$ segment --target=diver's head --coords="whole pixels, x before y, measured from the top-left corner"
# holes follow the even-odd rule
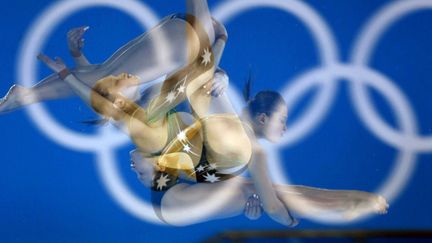
[[[99,80],[93,88],[93,92],[91,96],[91,104],[94,110],[103,116],[108,119],[120,120],[123,115],[123,110],[131,103],[126,100],[134,100],[137,96],[139,79],[135,76],[123,73],[117,76],[109,76]]]
[[[286,125],[288,109],[286,103],[283,98],[278,92],[270,91],[261,91],[252,98],[249,98],[250,90],[250,80],[249,78],[244,90],[244,96],[247,101],[247,104],[243,112],[248,118],[257,137],[262,138],[274,143],[278,142],[283,136],[287,129]]]

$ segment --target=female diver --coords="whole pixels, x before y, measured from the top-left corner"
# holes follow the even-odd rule
[[[14,86],[0,104],[0,111],[6,112],[27,104],[44,100],[66,97],[74,93],[78,95],[98,113],[112,121],[129,135],[137,146],[140,154],[161,174],[195,180],[199,181],[200,175],[209,182],[218,183],[200,183],[189,186],[183,183],[175,185],[166,192],[161,201],[160,215],[165,222],[180,225],[186,222],[169,214],[170,209],[181,208],[194,202],[197,196],[213,191],[231,181],[237,181],[242,186],[232,188],[236,191],[227,206],[201,220],[232,216],[243,212],[244,207],[254,194],[259,194],[264,209],[272,219],[285,225],[295,225],[296,221],[287,209],[299,217],[306,217],[310,214],[334,212],[349,218],[355,218],[369,212],[385,212],[388,205],[382,197],[365,192],[355,191],[334,191],[298,186],[273,185],[268,177],[265,152],[256,141],[255,136],[267,138],[272,141],[277,140],[277,131],[281,135],[285,127],[280,131],[274,125],[274,121],[286,119],[286,106],[281,102],[276,102],[270,106],[264,102],[266,110],[251,115],[250,127],[237,117],[225,94],[213,99],[210,95],[217,83],[213,77],[222,54],[226,39],[226,32],[222,25],[210,17],[206,1],[188,0],[188,15],[175,15],[165,18],[158,26],[124,46],[102,65],[88,65],[83,56],[75,55],[80,66],[70,71],[59,58],[55,62],[43,55],[38,56],[57,74],[52,75],[30,89]],[[169,75],[158,92],[143,106],[136,103],[140,98],[138,88],[140,84],[147,83],[163,75]],[[172,109],[185,100],[189,101],[192,110],[191,114],[176,112]],[[237,176],[247,165],[252,175],[252,182]],[[167,189],[167,176],[161,176],[157,190]],[[206,167],[212,169],[204,175],[196,173],[204,161]],[[207,157],[203,161],[202,153]]]

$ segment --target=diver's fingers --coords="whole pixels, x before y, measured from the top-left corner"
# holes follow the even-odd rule
[[[261,205],[261,204],[260,202],[259,211],[259,217],[261,217],[263,213],[263,209]]]
[[[218,97],[224,93],[226,89],[226,87],[222,85],[218,87],[214,92],[216,96],[217,97]]]
[[[81,44],[82,41],[82,43],[84,42],[84,38],[82,38],[82,35],[77,35],[79,36],[75,36],[71,38],[70,37],[70,42],[71,40],[72,44],[77,45]]]
[[[221,84],[219,83],[215,83],[217,84],[214,84],[211,91],[211,95],[215,97],[217,97],[221,94],[218,92],[221,88]]]
[[[260,205],[260,201],[258,195],[255,198],[254,203],[254,207],[255,217],[259,217],[260,216],[260,212],[261,208]]]
[[[245,210],[245,214],[249,214],[250,212],[250,202],[248,202],[250,201],[246,202]]]
[[[220,86],[221,88],[221,84],[218,82],[216,82],[212,85],[211,90],[212,92],[216,91]]]
[[[255,216],[254,213],[254,209],[251,202],[248,201],[246,204],[245,211],[245,216],[249,219],[253,220]]]
[[[255,193],[254,200],[254,204],[253,202],[254,210],[254,214],[257,220],[260,216],[261,218],[262,213],[261,202],[259,196],[256,194]]]
[[[77,38],[78,36],[78,38],[84,34],[90,27],[88,26],[83,26],[75,28],[71,29],[68,33],[68,36],[72,38]]]
[[[212,88],[214,84],[213,80],[208,81],[206,84],[205,83],[202,87],[202,88],[207,95],[210,95],[212,91]]]
[[[51,58],[46,55],[42,53],[41,53],[37,56],[38,60],[39,60],[43,62],[49,66],[53,65],[54,63],[54,62]]]
[[[72,36],[71,35],[70,40],[74,43],[78,43],[79,41],[82,37],[82,35],[78,34],[76,34]]]
[[[262,215],[259,198],[257,194],[252,194],[248,199],[246,203],[245,210],[245,215],[248,219],[252,220],[256,220],[257,219]]]
[[[46,55],[42,53],[39,53],[37,57],[38,59],[44,62],[49,62],[51,59]]]
[[[79,38],[81,30],[79,29],[81,28],[75,28],[71,30],[67,33],[67,35],[68,39],[71,40],[77,40],[75,39]]]
[[[78,42],[79,45],[82,46],[84,45],[85,39],[83,38],[81,38]]]
[[[71,48],[76,49],[74,48],[82,49],[84,45],[85,40],[83,37],[84,33],[91,27],[87,26],[83,26],[74,29],[68,32],[68,38]]]
[[[60,65],[64,65],[65,64],[63,60],[59,57],[56,57],[55,59],[56,63]]]
[[[74,29],[70,29],[67,33],[67,37],[69,38],[73,37],[76,33],[78,28],[72,28]]]
[[[260,208],[256,206],[251,206],[250,212],[249,219],[254,220],[256,220],[261,217],[261,215]]]
[[[90,27],[88,26],[82,26],[76,34],[76,38],[80,40],[85,40],[82,38],[86,32]]]
[[[252,205],[251,206],[250,211],[250,215],[252,219],[255,219],[257,214],[257,211],[256,206]],[[254,204],[253,202],[252,204]]]
[[[82,33],[84,33],[90,29],[90,26],[83,26],[80,28]]]

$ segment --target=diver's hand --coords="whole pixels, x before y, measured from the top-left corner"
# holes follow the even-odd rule
[[[137,177],[140,181],[143,184],[147,187],[151,187],[153,178],[154,170],[155,172],[155,167],[148,161],[138,152],[133,150],[130,154],[131,160],[131,168],[137,175]]]
[[[212,87],[210,92],[213,97],[218,97],[224,93],[228,87],[229,85],[229,78],[225,71],[219,68],[218,68],[215,73],[214,75],[214,79]]]
[[[44,62],[48,67],[59,75],[62,80],[64,80],[70,73],[68,69],[62,59],[58,57],[55,58],[55,61],[50,58],[47,56],[41,53],[36,57],[41,61]]]
[[[262,205],[259,196],[256,194],[254,194],[248,198],[245,208],[244,213],[247,218],[251,220],[255,220],[259,219],[262,215],[263,211]]]
[[[89,26],[80,26],[82,27],[75,28],[68,31],[67,36],[68,47],[70,52],[73,57],[80,57],[82,54],[82,50],[84,46],[84,40],[83,36],[85,33],[89,28]]]
[[[291,216],[291,215],[283,203],[278,199],[270,204],[263,208],[271,218],[277,222],[289,227],[294,227],[299,224],[298,220]]]

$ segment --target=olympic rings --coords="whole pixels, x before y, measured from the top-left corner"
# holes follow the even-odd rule
[[[432,152],[432,137],[422,138],[417,133],[417,123],[408,100],[395,84],[381,73],[366,66],[376,41],[390,24],[399,18],[414,11],[432,7],[432,2],[427,0],[395,1],[375,15],[360,35],[353,50],[351,63],[340,63],[338,50],[333,35],[325,22],[318,13],[305,3],[297,0],[234,0],[224,2],[213,10],[215,18],[227,23],[238,14],[253,8],[264,7],[278,8],[296,16],[305,23],[317,41],[323,65],[301,75],[284,88],[283,94],[289,107],[293,107],[298,99],[313,87],[320,86],[320,91],[312,105],[301,119],[290,128],[286,137],[279,146],[265,145],[274,161],[279,161],[277,149],[292,145],[311,132],[327,114],[337,90],[339,80],[343,79],[349,81],[351,94],[355,108],[370,131],[383,141],[399,150],[396,166],[392,170],[389,177],[376,192],[391,201],[397,197],[407,183],[415,167],[417,152]],[[40,103],[26,109],[28,114],[40,130],[55,142],[75,150],[96,152],[100,175],[110,194],[125,210],[139,218],[154,223],[161,223],[148,204],[132,194],[122,180],[113,160],[115,148],[121,147],[129,141],[126,136],[115,132],[113,128],[104,129],[96,136],[81,135],[60,126],[49,114]],[[61,22],[65,17],[80,9],[95,6],[104,6],[113,7],[132,15],[147,29],[158,23],[158,17],[145,5],[135,0],[126,0],[122,1],[106,0],[79,1],[65,0],[51,6],[37,19],[24,39],[18,60],[18,79],[28,86],[36,80],[35,57],[50,32],[54,28],[53,24]],[[367,95],[366,85],[378,90],[392,104],[403,132],[397,132],[383,121],[372,106]],[[193,205],[185,211],[203,210],[210,214],[233,196],[226,191],[222,191],[225,199],[213,205],[209,211],[207,206]],[[281,173],[280,163],[271,163],[270,170],[276,181],[289,184],[288,178]],[[243,104],[236,90],[231,87],[228,93],[238,111]],[[317,217],[313,219],[320,222],[335,223],[347,222],[337,219]],[[201,221],[201,217],[189,220]]]

